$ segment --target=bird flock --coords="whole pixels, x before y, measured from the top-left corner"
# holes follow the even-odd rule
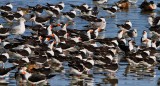
[[[79,77],[83,75],[88,75],[93,73],[90,71],[96,68],[102,69],[104,73],[106,73],[111,76],[115,76],[115,74],[119,69],[119,63],[122,61],[127,62],[131,66],[135,68],[140,67],[150,71],[159,63],[158,56],[159,43],[160,31],[160,22],[159,24],[160,17],[155,15],[150,15],[148,18],[149,30],[152,35],[149,38],[147,30],[143,31],[141,39],[141,45],[136,45],[136,41],[135,38],[139,36],[137,29],[133,29],[132,20],[127,20],[119,24],[115,24],[119,30],[116,35],[116,37],[110,38],[105,37],[101,39],[100,35],[105,31],[107,31],[106,27],[107,25],[105,16],[99,17],[100,9],[104,10],[109,14],[111,18],[114,18],[119,10],[129,9],[132,4],[136,4],[138,0],[122,0],[115,2],[112,6],[108,7],[98,7],[98,5],[104,4],[108,2],[108,0],[92,0],[96,4],[91,7],[88,4],[84,3],[80,5],[70,4],[62,2],[56,3],[47,3],[47,1],[45,5],[38,4],[34,6],[27,5],[26,7],[19,7],[15,8],[11,3],[7,3],[4,5],[0,6],[1,17],[7,25],[0,24],[0,41],[1,45],[0,52],[0,61],[1,65],[0,72],[0,78],[5,78],[11,70],[16,70],[15,74],[15,78],[20,84],[27,81],[29,84],[35,85],[46,82],[49,79],[54,78],[56,72],[63,73],[64,71],[72,76],[76,76]],[[160,7],[160,3],[156,4],[152,1],[144,0],[139,7],[142,11],[152,12],[158,7]],[[76,28],[68,28],[76,23],[75,18],[85,21],[87,25],[82,27],[84,29]],[[66,12],[64,10],[67,4],[71,7],[70,11]],[[8,63],[13,64],[13,67],[8,67],[4,66]],[[65,63],[69,68],[68,72],[64,69]],[[29,31],[27,35],[25,33]],[[13,11],[14,8],[16,11]]]

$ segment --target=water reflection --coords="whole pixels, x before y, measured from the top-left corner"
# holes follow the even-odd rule
[[[102,82],[105,84],[110,84],[110,86],[118,86],[118,80],[116,76],[109,76],[107,75],[106,77],[102,79]]]
[[[94,86],[94,80],[93,75],[84,75],[80,76],[71,76],[70,86]]]
[[[155,71],[154,67],[150,68],[146,68],[143,66],[135,67],[128,65],[125,70],[124,73],[124,75],[125,77],[130,76],[137,76],[135,77],[143,76],[154,77],[155,75]]]

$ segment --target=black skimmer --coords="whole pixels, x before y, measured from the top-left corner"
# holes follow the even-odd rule
[[[135,44],[134,46],[135,42],[133,40],[129,40],[128,45],[127,47],[124,42],[124,44],[119,43],[119,48],[123,51],[124,51],[127,56],[128,53],[132,53],[135,52],[134,48]]]
[[[76,10],[80,11],[81,12],[83,10],[85,10],[89,8],[89,6],[85,3],[81,5],[76,5],[70,4],[70,6]]]
[[[53,17],[58,18],[60,14],[60,8],[57,6],[50,6],[48,7],[44,7],[44,8],[48,15]]]
[[[10,49],[10,51],[14,53],[14,55],[21,58],[29,56],[31,53],[31,49],[28,47],[26,46],[22,49]]]
[[[73,20],[76,16],[76,11],[72,10],[70,12],[66,12],[62,14],[70,20]]]
[[[10,71],[14,70],[17,66],[18,65],[8,68],[0,68],[0,72],[1,70],[0,74],[0,78],[2,78],[6,77],[9,73]]]
[[[9,22],[13,22],[14,18],[14,15],[12,13],[2,12],[1,11],[1,15],[7,22],[11,23]]]
[[[94,6],[96,7],[91,8],[93,7],[89,7],[85,9],[81,10],[81,16],[97,16],[99,12],[98,9],[98,7]]]
[[[94,58],[96,64],[110,64],[112,62],[113,58],[113,57],[108,51],[107,54],[102,53],[102,57],[100,57]]]
[[[47,79],[46,75],[45,74],[37,73],[30,73],[27,71],[27,67],[22,67],[19,71],[19,73],[25,76],[25,78],[29,84],[30,83],[32,85],[37,85],[41,83],[42,84],[43,83],[44,85],[44,83]]]
[[[147,2],[147,0],[144,0],[139,7],[143,10],[141,11],[152,11],[156,9],[157,7],[155,3],[153,1]]]
[[[115,16],[116,11],[117,13],[118,7],[114,5],[112,7],[108,8],[103,8],[103,10],[105,10],[110,14],[112,15],[110,16]]]
[[[5,49],[9,49],[17,47],[20,45],[24,45],[23,44],[22,42],[18,42],[12,43],[11,42],[7,40],[3,40],[1,43],[2,47]]]
[[[1,6],[0,9],[0,11],[5,12],[7,12],[12,11],[13,7],[13,5],[11,3],[7,3],[5,6]]]
[[[111,63],[109,64],[105,64],[104,66],[104,70],[108,71],[110,74],[114,74],[118,71],[119,67],[119,65],[117,59],[113,59]]]
[[[117,28],[118,27],[122,30],[130,30],[132,27],[132,22],[129,20],[128,20],[124,22],[126,23],[124,24],[117,24]]]
[[[18,20],[24,16],[24,12],[21,10],[18,11],[14,13],[13,14],[15,20]]]
[[[36,22],[34,23],[42,26],[43,26],[43,24],[48,22],[51,18],[52,16],[43,17],[39,17],[33,14],[32,13],[30,20]]]
[[[63,10],[65,6],[64,2],[60,2],[55,6],[59,7],[60,11],[62,11]]]
[[[159,20],[160,22],[160,17],[159,16],[155,17],[156,16],[152,15],[148,17],[148,22],[150,25],[151,26],[155,26],[160,25]]]
[[[82,75],[85,70],[85,68],[83,64],[80,64],[78,61],[77,63],[73,62],[71,63],[70,61],[68,65],[70,68],[70,74],[77,75]]]
[[[92,69],[94,65],[94,61],[93,58],[89,56],[86,61],[82,61],[83,66],[84,64],[85,70],[85,71],[89,72],[87,71],[91,70],[91,67]]]
[[[53,4],[47,3],[47,6],[50,7],[54,8],[55,6],[59,8],[61,12],[63,10],[65,6],[64,2],[60,2],[56,4]]]
[[[142,64],[146,66],[148,67],[146,68],[149,68],[156,64],[157,63],[155,55],[153,54],[156,54],[152,52],[152,54],[150,51],[144,50],[143,52],[144,54],[142,55],[146,54],[145,55],[143,58]]]
[[[2,63],[2,67],[4,68],[4,63],[7,62],[7,61],[10,57],[8,53],[2,53],[0,56],[0,63]]]
[[[32,9],[33,12],[35,12],[36,16],[40,16],[42,14],[43,10],[44,9],[42,5],[38,4],[35,6],[27,6],[31,9]]]
[[[2,24],[0,26],[0,36],[4,37],[9,35],[10,28],[4,28]]]
[[[143,56],[142,58],[141,52],[135,52],[137,53],[132,53],[128,55],[127,55],[126,59],[131,66],[135,67],[139,66],[142,61],[143,61]]]
[[[95,18],[91,21],[89,26],[92,28],[96,29],[99,28],[101,29],[101,31],[105,30],[106,26],[106,21],[104,17],[100,17],[102,18]]]

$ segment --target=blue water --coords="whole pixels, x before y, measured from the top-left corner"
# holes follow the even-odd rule
[[[73,77],[70,77],[67,73],[69,69],[65,66],[64,67],[63,73],[58,73],[56,76],[49,80],[50,85],[53,86],[96,86],[157,86],[157,82],[160,77],[160,71],[155,68],[155,75],[154,77],[148,76],[137,76],[133,73],[128,72],[128,76],[124,76],[125,70],[126,72],[127,65],[120,65],[119,71],[117,72],[115,77],[111,78],[112,77],[108,77],[102,74],[96,74],[96,73],[92,75],[94,77],[81,79],[79,80],[73,79]],[[136,39],[136,43],[139,44],[140,38],[143,30],[145,30],[149,31],[147,27],[150,25],[147,22],[147,20],[148,16],[152,13],[141,13],[140,9],[138,7],[143,0],[140,0],[136,3],[138,4],[133,5],[127,10],[126,11],[120,10],[116,13],[116,17],[112,18],[104,11],[101,8],[100,11],[99,17],[103,15],[106,19],[107,22],[106,31],[102,34],[106,37],[116,37],[118,29],[115,24],[121,24],[126,20],[131,20],[131,21],[133,24],[133,28],[136,28],[138,31],[138,36]],[[47,3],[56,3],[62,1],[66,3],[65,9],[62,11],[68,11],[72,8],[70,6],[69,8],[69,3],[74,4],[80,4],[85,3],[90,4],[88,5],[92,7],[94,6],[92,0],[0,0],[1,1],[0,6],[6,4],[7,2],[11,2],[13,4],[14,8],[15,11],[17,6],[18,8],[19,6],[23,7],[26,7],[26,5],[30,5],[33,6],[37,4],[45,5],[47,1]],[[73,21],[76,21],[75,25],[72,27],[78,29],[83,29],[83,27],[82,26],[87,24],[88,23],[78,18],[77,18]],[[119,0],[109,0],[109,1],[105,7],[110,6],[115,2]],[[158,9],[153,12],[153,13],[157,13],[157,15],[160,15],[160,10],[158,7]],[[118,82],[112,83],[114,82],[109,82],[109,80],[118,80]],[[93,68],[92,72],[95,72],[99,70],[95,68]],[[154,0],[155,4],[156,3],[160,0]]]

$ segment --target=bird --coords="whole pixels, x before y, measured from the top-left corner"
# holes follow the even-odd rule
[[[150,24],[151,28],[152,26],[156,26],[160,25],[159,23],[160,19],[160,17],[158,15],[157,17],[153,15],[150,15],[148,18],[148,23]]]
[[[76,16],[76,11],[72,10],[70,12],[66,12],[62,14],[70,20],[73,20]]]
[[[14,6],[10,3],[6,3],[6,5],[0,7],[0,11],[3,12],[8,12],[12,11],[13,7]]]
[[[2,68],[4,68],[4,62],[5,64],[10,57],[8,53],[2,53],[0,56],[0,63],[2,63]]]
[[[17,12],[13,13],[14,18],[15,20],[19,20],[20,18],[24,16],[24,12],[21,10],[17,10]]]
[[[155,3],[153,1],[147,2],[147,0],[144,0],[139,7],[139,9],[140,7],[142,11],[152,11],[156,9],[157,7]]]
[[[26,28],[25,29],[25,24],[24,24],[26,20],[24,18],[20,18],[19,23],[18,25],[13,26],[10,28],[1,28],[1,31],[0,36],[5,36],[14,35],[15,37],[21,35],[25,32]],[[14,37],[13,36],[13,38],[14,38]]]
[[[42,5],[38,4],[35,6],[31,6],[27,5],[29,9],[30,9],[34,12],[36,16],[40,16],[42,14],[44,7]]]
[[[137,30],[138,29],[135,29],[127,31],[122,35],[125,35],[123,36],[127,38],[128,37],[132,39],[133,37],[135,41],[135,39],[138,35]]]
[[[21,58],[29,56],[31,53],[31,49],[28,47],[26,46],[22,49],[9,49],[14,55]]]
[[[107,8],[103,8],[103,10],[105,10],[110,14],[112,15],[110,16],[115,16],[116,11],[117,13],[118,7],[115,5],[111,6],[113,7]]]
[[[65,6],[64,2],[60,2],[57,4],[55,5],[58,6],[61,12],[63,10]]]
[[[14,15],[12,13],[2,12],[1,11],[1,15],[6,21],[10,23],[13,22],[14,18]]]
[[[37,15],[32,14],[30,18],[31,21],[35,22],[36,25],[40,25],[43,26],[43,24],[47,23],[51,18],[52,16],[41,17],[35,16]]]
[[[1,70],[0,74],[0,78],[4,78],[8,75],[10,71],[14,70],[17,66],[16,64],[15,66],[7,68],[0,68],[0,72]]]
[[[12,27],[10,31],[10,34],[18,35],[22,35],[25,31],[26,27],[25,29],[25,21],[27,21],[23,18],[20,18],[19,23],[19,25],[15,26]]]
[[[130,30],[132,27],[132,22],[129,20],[128,20],[124,22],[126,23],[124,24],[116,24],[118,28],[120,28],[122,30]]]
[[[1,24],[0,29],[0,36],[3,37],[8,37],[8,36],[10,33],[9,34],[10,28],[6,28],[2,26],[4,25]]]
[[[77,75],[82,75],[82,74],[85,70],[84,66],[82,65],[84,64],[80,64],[78,61],[76,65],[75,62],[71,62],[73,63],[69,62],[68,66],[70,67],[70,74]]]
[[[44,8],[48,15],[53,17],[58,18],[61,12],[60,13],[60,8],[57,6],[51,6],[47,7],[44,7]]]
[[[128,9],[130,6],[130,2],[127,0],[121,0],[115,3],[115,5],[116,5],[121,9]]]
[[[90,26],[90,27],[95,29],[100,28],[102,30],[100,32],[105,30],[106,26],[106,21],[104,17],[99,17],[101,18],[96,19],[91,22],[89,26]]]
[[[127,55],[126,59],[131,66],[136,67],[140,65],[143,60],[143,58],[141,54],[141,52],[135,52],[137,53],[132,53],[128,55]]]
[[[27,71],[27,67],[22,67],[19,69],[19,73],[23,75],[29,84],[30,83],[32,85],[37,85],[41,83],[46,81],[47,79],[46,75],[45,74],[35,73],[30,73]]]
[[[105,70],[111,74],[112,75],[113,73],[113,75],[118,71],[119,67],[117,59],[113,59],[111,63],[109,64],[105,64],[104,69]]]

